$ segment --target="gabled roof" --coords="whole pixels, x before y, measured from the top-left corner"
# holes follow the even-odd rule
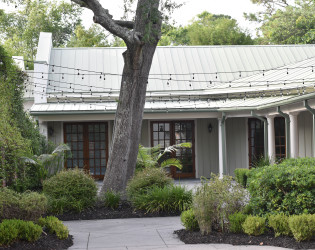
[[[262,45],[260,46],[216,46],[158,47],[153,60],[148,87],[148,96],[166,96],[171,92],[178,95],[203,95],[226,93],[226,87],[232,82],[234,87],[232,91],[239,92],[244,92],[244,84],[240,84],[246,79],[258,79],[262,72],[281,67],[285,68],[296,63],[305,64],[314,63],[315,53],[315,45]],[[52,48],[49,65],[58,65],[64,68],[50,66],[49,75],[50,84],[47,89],[48,94],[57,95],[62,91],[74,95],[92,91],[94,96],[98,96],[109,93],[113,95],[119,92],[123,61],[122,54],[126,48]],[[277,75],[281,78],[281,74],[277,71],[269,77]],[[104,78],[101,72],[106,73]],[[89,70],[85,72],[81,69]]]

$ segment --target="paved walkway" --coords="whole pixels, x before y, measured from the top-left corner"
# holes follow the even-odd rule
[[[102,249],[106,250],[111,249],[116,250],[125,249],[139,250],[148,249],[174,249],[178,250],[198,249],[217,250],[215,249],[244,250],[253,250],[258,249],[262,250],[275,249],[280,250],[285,248],[262,246],[234,246],[226,244],[210,244],[186,245],[178,239],[176,235],[173,234],[173,231],[183,228],[178,217],[160,217],[156,218],[140,218],[100,220],[80,221],[71,221],[65,222],[74,238],[74,245],[70,249],[98,250]]]

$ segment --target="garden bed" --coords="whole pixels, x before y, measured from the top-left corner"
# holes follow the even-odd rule
[[[208,235],[203,235],[198,231],[189,231],[182,229],[173,232],[178,235],[179,239],[186,244],[214,244],[218,243],[222,244],[241,245],[273,246],[286,248],[299,249],[315,249],[315,241],[314,237],[311,241],[297,242],[294,238],[285,236],[274,237],[274,234],[270,233],[258,236],[250,236],[245,234],[223,233],[217,232],[213,232]]]
[[[139,210],[134,209],[129,202],[123,201],[117,209],[113,209],[105,207],[102,203],[98,203],[94,206],[84,210],[80,213],[72,212],[68,212],[61,215],[53,215],[63,221],[78,220],[85,220],[108,219],[131,218],[154,217],[180,216],[180,211],[171,212],[149,213],[145,211]]]
[[[67,239],[63,240],[58,239],[58,237],[54,234],[53,234],[46,233],[41,236],[39,240],[35,242],[19,241],[18,241],[14,243],[9,247],[0,247],[1,250],[3,249],[8,250],[44,250],[42,249],[49,250],[56,250],[67,249],[73,245],[73,236],[69,235]]]

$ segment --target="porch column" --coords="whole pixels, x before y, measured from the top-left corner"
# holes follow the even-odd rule
[[[45,122],[39,121],[38,125],[39,127],[39,131],[41,135],[42,133],[43,137],[44,135],[47,140],[48,138],[48,126],[47,122]]]
[[[312,156],[315,157],[315,109],[311,108],[308,103],[308,100],[305,100],[304,103],[304,105],[308,111],[312,113],[313,118],[313,122],[312,137],[312,146],[313,144],[312,151]]]
[[[226,137],[225,122],[226,118],[224,113],[222,116],[222,118],[218,118],[218,129],[219,147],[219,170],[220,178],[222,178],[225,173],[226,176],[227,172],[226,153]]]
[[[268,157],[270,161],[270,162],[272,165],[275,161],[275,138],[274,121],[274,117],[276,116],[267,115],[266,118],[267,118],[268,126]]]
[[[291,142],[290,123],[290,116],[287,114],[282,112],[279,105],[279,107],[277,109],[278,113],[283,117],[285,118],[285,125],[286,141],[286,158],[291,158],[291,151],[290,146],[291,148]]]
[[[298,129],[298,121],[297,117],[298,113],[291,113],[289,114],[290,120],[290,134],[291,142],[290,140],[291,146],[290,144],[291,152],[291,157],[293,158],[297,158],[299,155],[299,146]]]

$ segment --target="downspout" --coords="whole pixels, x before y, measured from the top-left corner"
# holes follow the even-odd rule
[[[222,148],[223,162],[223,174],[226,175],[227,175],[227,168],[226,151],[226,130],[225,125],[226,115],[223,111],[222,115],[221,126],[221,134],[222,144]]]
[[[304,103],[305,108],[312,113],[313,117],[313,133],[312,138],[313,136],[312,140],[313,144],[312,152],[312,156],[315,157],[315,109],[311,108],[308,103],[308,100],[305,100]]]
[[[268,150],[268,123],[267,118],[260,116],[259,116],[253,111],[251,111],[251,116],[252,116],[264,122],[264,155],[265,159],[269,159]]]
[[[277,112],[283,117],[285,118],[285,122],[286,138],[286,158],[290,158],[291,156],[291,151],[290,147],[291,143],[290,132],[290,119],[289,115],[282,112],[280,108],[280,106],[277,107]]]

